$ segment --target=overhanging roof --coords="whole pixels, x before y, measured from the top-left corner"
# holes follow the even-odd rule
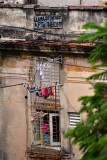
[[[16,53],[13,51],[21,52],[19,51],[26,52],[30,52],[32,55],[32,53],[38,56],[38,55],[42,54],[46,55],[55,54],[70,54],[68,55],[75,54],[89,54],[89,52],[97,45],[90,43],[84,43],[68,42],[64,42],[56,41],[58,42],[52,41],[39,41],[35,40],[31,41],[13,40],[10,40],[6,41],[1,41],[0,44],[0,50],[3,51],[10,51]]]

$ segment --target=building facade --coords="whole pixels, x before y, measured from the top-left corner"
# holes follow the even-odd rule
[[[64,7],[57,7],[53,8],[49,7],[38,7],[38,5],[6,5],[0,5],[0,81],[0,143],[0,160],[9,160],[44,159],[69,159],[80,160],[81,156],[77,146],[73,146],[71,140],[64,138],[64,134],[70,129],[74,128],[79,121],[85,118],[86,115],[79,115],[78,112],[81,106],[81,103],[77,101],[80,96],[92,94],[92,85],[84,79],[96,72],[100,72],[97,70],[91,70],[87,59],[91,50],[97,45],[86,43],[79,44],[74,41],[78,36],[86,31],[82,29],[82,25],[88,22],[96,22],[102,24],[105,20],[107,16],[106,13],[107,8],[102,6],[94,7],[76,7],[72,6]]]

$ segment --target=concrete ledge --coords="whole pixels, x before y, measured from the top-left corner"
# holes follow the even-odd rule
[[[15,8],[28,9],[33,9],[37,7],[39,7],[39,5],[35,4],[7,4],[1,3],[0,6],[0,8]]]
[[[0,8],[17,8],[30,9],[34,9],[36,11],[60,11],[75,10],[88,10],[86,11],[90,10],[94,10],[97,11],[95,10],[99,11],[102,10],[100,11],[104,10],[107,10],[107,5],[101,6],[100,5],[98,6],[84,5],[80,5],[72,6],[74,5],[69,6],[59,7],[55,7],[41,6],[37,4],[8,4],[0,3]]]
[[[102,11],[103,9],[103,11],[106,10],[107,10],[107,6],[106,5],[104,6],[94,6],[84,5],[80,5],[78,6],[68,6],[68,10],[78,10],[82,11],[80,10],[84,11],[93,10],[98,11]]]

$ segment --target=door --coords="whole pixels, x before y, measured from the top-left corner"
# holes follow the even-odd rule
[[[59,114],[57,113],[50,113],[50,117],[49,115],[50,121],[50,143],[52,146],[56,146],[60,145],[60,121]]]

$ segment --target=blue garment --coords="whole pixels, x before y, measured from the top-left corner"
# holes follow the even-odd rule
[[[45,133],[46,134],[43,134],[44,143],[45,142],[49,142],[49,135]]]
[[[31,94],[32,93],[35,91],[35,87],[30,87],[32,88],[28,87],[27,88]]]

